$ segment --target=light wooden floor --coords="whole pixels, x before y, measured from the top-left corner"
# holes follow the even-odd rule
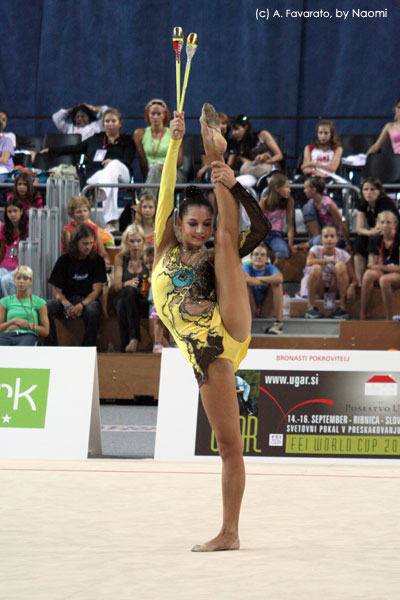
[[[279,600],[328,599],[397,600],[400,595],[400,532],[399,517],[400,471],[397,465],[261,464],[247,463],[247,485],[241,521],[242,551],[198,554],[189,552],[192,545],[213,537],[220,525],[220,465],[216,463],[167,463],[148,460],[29,461],[0,459],[0,531],[1,549],[0,600],[145,600],[256,599]]]

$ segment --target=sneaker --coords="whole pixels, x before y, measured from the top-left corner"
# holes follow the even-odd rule
[[[395,315],[391,318],[395,321],[400,321],[400,315]]]
[[[305,318],[312,319],[319,319],[324,318],[324,316],[319,310],[317,307],[312,307],[312,308],[308,310],[305,314]]]
[[[337,307],[333,312],[328,315],[328,318],[340,320],[344,320],[349,319],[349,314],[342,309],[343,308]]]
[[[160,343],[155,343],[153,346],[152,352],[158,354],[158,353],[162,353],[163,347],[164,346]]]
[[[265,332],[266,333],[268,334],[281,335],[283,334],[283,326],[282,322],[276,321],[275,321],[272,326],[266,329]]]
[[[178,346],[175,341],[171,341],[169,347],[172,348],[178,348]]]

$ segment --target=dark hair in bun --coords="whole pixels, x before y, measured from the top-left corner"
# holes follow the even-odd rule
[[[207,198],[203,194],[200,188],[196,186],[191,185],[185,188],[185,195],[184,200],[180,203],[178,213],[179,217],[182,219],[187,212],[190,207],[195,206],[205,206],[209,211],[212,216],[214,213],[213,207]]]

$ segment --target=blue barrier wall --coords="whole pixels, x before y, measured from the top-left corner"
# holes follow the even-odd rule
[[[56,130],[49,119],[25,120],[16,117],[49,115],[60,107],[70,107],[82,101],[117,106],[124,115],[141,115],[146,99],[161,95],[173,108],[175,101],[175,64],[171,40],[172,28],[177,25],[183,27],[185,33],[198,32],[199,48],[193,60],[185,109],[188,116],[198,115],[205,100],[231,115],[239,114],[281,116],[335,116],[382,115],[386,119],[338,121],[339,133],[377,132],[390,117],[394,101],[400,94],[400,70],[397,65],[400,7],[398,0],[369,1],[329,0],[205,0],[196,2],[157,0],[16,0],[3,5],[1,25],[3,43],[0,60],[1,106],[13,116],[7,128],[21,134],[39,134]],[[255,120],[254,124],[285,135],[290,154],[297,153],[312,137],[315,120]],[[388,16],[363,17],[352,14],[352,9],[379,11]],[[141,120],[127,119],[124,128],[130,131],[141,124]],[[319,11],[309,18],[302,18],[299,11]],[[339,18],[336,11],[349,11],[347,19]],[[193,131],[199,130],[194,120],[188,127]],[[268,8],[269,19],[263,18]]]

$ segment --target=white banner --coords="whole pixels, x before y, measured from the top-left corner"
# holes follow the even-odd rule
[[[99,396],[96,348],[66,347],[0,347],[0,457],[15,458],[61,458],[76,459],[87,458],[88,454],[101,454]]]

